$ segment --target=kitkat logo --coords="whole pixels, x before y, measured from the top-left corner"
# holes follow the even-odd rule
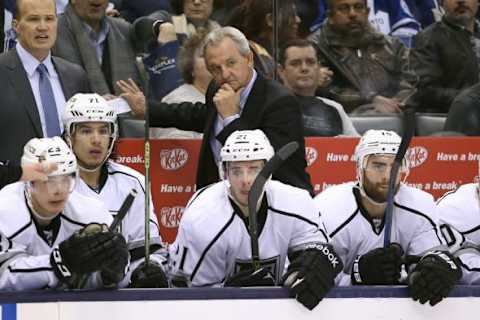
[[[311,147],[305,147],[305,156],[307,164],[307,166],[309,166],[313,164],[317,159],[318,157],[318,153],[316,149]]]
[[[160,155],[160,163],[162,168],[166,170],[177,170],[182,167],[187,163],[188,159],[188,153],[185,149],[181,148],[174,149],[165,149],[161,150]]]
[[[406,157],[410,167],[411,168],[417,167],[421,165],[427,160],[428,156],[428,151],[425,147],[421,146],[413,146],[415,147],[411,147],[408,149]]]
[[[160,219],[161,225],[167,228],[176,228],[179,226],[180,220],[182,216],[185,209],[185,207],[180,206],[177,206],[173,207],[162,207],[161,210],[160,215]]]

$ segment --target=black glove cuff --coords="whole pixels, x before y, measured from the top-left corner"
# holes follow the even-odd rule
[[[361,257],[360,255],[357,255],[352,266],[351,279],[352,284],[355,285],[362,285],[363,283],[360,272],[359,262]]]
[[[57,245],[51,253],[50,258],[50,263],[56,276],[59,280],[60,282],[65,283],[70,283],[72,280],[73,274],[70,270],[65,264],[59,249]]]

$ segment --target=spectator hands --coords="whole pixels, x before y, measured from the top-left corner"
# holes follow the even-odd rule
[[[402,112],[402,108],[404,105],[395,99],[389,98],[382,96],[378,95],[373,98],[372,103],[374,106],[374,110],[378,112],[379,113],[398,113]]]
[[[320,67],[318,71],[319,75],[318,76],[318,87],[321,88],[327,87],[331,82],[332,81],[333,73],[328,67]]]
[[[134,81],[130,77],[127,81],[123,80],[116,81],[117,86],[121,89],[122,93],[120,97],[124,98],[128,103],[132,111],[137,118],[144,118],[146,106],[146,99],[144,94]]]
[[[49,163],[45,162],[46,163],[38,163],[30,165],[22,165],[22,175],[20,180],[25,181],[47,181],[49,174],[57,169],[57,164],[53,163]]]
[[[163,22],[159,27],[159,32],[157,38],[157,40],[158,44],[162,45],[166,43],[176,41],[177,37],[175,27],[172,23],[168,22]]]

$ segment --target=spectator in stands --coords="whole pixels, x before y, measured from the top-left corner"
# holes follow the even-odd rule
[[[341,105],[331,100],[315,96],[315,94],[321,75],[321,66],[318,60],[318,52],[315,45],[308,40],[300,39],[296,39],[287,42],[281,49],[279,53],[279,74],[283,84],[293,93],[295,94],[302,107],[304,136],[327,136],[348,135],[359,136],[351,121]]]
[[[420,29],[420,25],[410,11],[405,0],[373,0],[369,1],[366,1],[369,11],[368,19],[371,24],[378,32],[401,39],[405,45],[410,46],[411,39]],[[314,22],[312,29],[315,30],[322,25],[327,17],[328,6],[330,5],[328,0],[320,0],[318,4],[318,9],[317,18]]]
[[[469,136],[480,136],[480,83],[477,84],[461,92],[454,100],[449,110],[443,131],[453,132],[459,132]]]
[[[135,23],[136,35],[139,39],[148,39],[144,42],[155,40],[147,49],[148,54],[144,59],[145,66],[150,78],[151,96],[160,101],[167,94],[184,83],[181,75],[178,71],[176,58],[180,47],[184,41],[198,31],[208,32],[220,26],[218,23],[210,19],[213,9],[221,7],[224,1],[218,0],[172,0],[172,6],[175,16],[165,11],[157,11],[146,17],[138,19]]]
[[[276,151],[290,141],[297,141],[300,147],[290,158],[273,176],[282,182],[306,189],[312,193],[309,175],[306,171],[305,150],[300,106],[297,100],[283,87],[274,81],[266,79],[253,68],[253,56],[247,39],[239,30],[232,27],[225,27],[212,30],[206,38],[203,52],[207,67],[214,79],[210,84],[205,97],[205,103],[190,103],[170,104],[151,102],[148,110],[151,126],[169,127],[174,126],[183,130],[193,130],[204,133],[197,172],[197,187],[200,188],[219,180],[218,166],[219,150],[226,139],[233,131],[244,130],[263,129]],[[119,81],[119,85],[125,93],[121,95],[127,99],[138,117],[143,117],[145,110],[145,97],[133,81]]]
[[[444,0],[443,6],[445,10],[445,16],[439,21],[418,34],[415,38],[415,43],[411,55],[412,66],[419,78],[418,95],[419,111],[447,113],[455,97],[464,89],[476,84],[479,80],[480,35],[475,16],[478,10],[478,0]]]
[[[405,0],[406,4],[407,4],[410,11],[415,18],[421,25],[422,28],[425,28],[437,21],[440,21],[443,15],[443,10],[441,6],[441,0]]]
[[[129,0],[110,0],[111,3],[115,5],[115,9],[119,12],[121,17],[132,23],[139,17],[146,16],[156,11],[161,10],[170,11],[171,9],[169,0],[137,0],[133,1]]]
[[[412,95],[413,74],[409,71],[408,51],[399,40],[377,32],[368,21],[369,10],[365,0],[329,0],[328,18],[325,24],[310,37],[319,46],[321,63],[333,71],[332,83],[324,89],[326,96],[342,104],[348,113],[362,114],[380,114],[401,112],[407,99]]]
[[[86,70],[91,90],[101,95],[110,94],[116,95],[120,93],[119,88],[114,85],[117,80],[132,78],[143,86],[139,70],[136,64],[136,56],[131,25],[122,19],[106,16],[105,11],[108,4],[108,0],[99,0],[93,5],[88,1],[71,0],[65,9],[64,13],[60,15],[58,23],[59,35],[53,50],[54,54],[81,66]]]
[[[273,48],[273,28],[272,5],[269,1],[244,0],[241,5],[235,8],[227,22],[227,25],[234,26],[244,33],[249,42],[252,53],[253,51],[255,69],[264,76],[270,79],[273,77],[275,67],[272,56]],[[297,37],[300,20],[296,13],[296,8],[293,0],[284,0],[278,2],[279,19],[278,24],[280,26],[278,38],[281,43]]]
[[[19,164],[23,145],[33,137],[49,137],[61,135],[62,129],[60,117],[64,109],[65,101],[76,93],[89,91],[88,82],[84,71],[77,65],[51,55],[50,50],[54,44],[57,36],[57,19],[54,0],[22,0],[17,2],[17,11],[12,24],[18,37],[15,48],[0,55],[0,94],[2,98],[0,112],[0,135],[2,139],[2,144],[0,150],[0,159],[7,159]]]
[[[177,63],[185,83],[165,96],[161,101],[166,103],[197,102],[205,103],[205,96],[208,86],[212,79],[212,76],[206,67],[205,60],[202,51],[202,42],[206,35],[203,31],[193,35],[186,40],[180,49],[177,59]],[[158,138],[200,138],[202,134],[192,131],[186,131],[173,128],[151,128],[151,136]]]

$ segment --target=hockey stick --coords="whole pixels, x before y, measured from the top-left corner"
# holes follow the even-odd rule
[[[391,168],[387,196],[387,205],[385,211],[384,240],[384,246],[385,248],[389,246],[391,242],[391,231],[393,215],[393,206],[395,191],[396,178],[402,163],[415,130],[415,111],[411,108],[404,111],[403,120],[403,127],[404,129],[400,145],[395,157],[394,162]]]
[[[120,208],[109,227],[109,231],[115,231],[115,230],[123,220],[131,207],[134,199],[137,195],[138,193],[136,189],[132,188],[128,195],[126,197]]]
[[[262,197],[265,184],[271,175],[280,167],[282,163],[296,151],[300,147],[297,141],[293,141],[288,143],[278,150],[273,157],[269,160],[258,174],[251,187],[249,193],[248,198],[249,228],[251,240],[252,259],[252,263],[255,270],[259,270],[259,252],[258,235],[257,212],[257,205],[260,198]]]
[[[130,209],[133,203],[134,199],[138,193],[136,189],[132,188],[131,190],[124,200],[120,208],[109,227],[108,226],[109,231],[113,232],[120,224],[123,220]],[[74,285],[74,288],[81,289],[85,286],[88,277],[87,273],[80,276],[77,282],[77,285]]]

